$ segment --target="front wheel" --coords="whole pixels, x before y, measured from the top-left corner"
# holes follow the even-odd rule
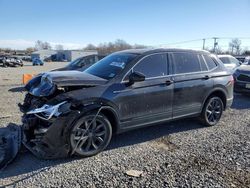
[[[86,115],[84,116],[77,121],[73,126],[70,133],[70,138],[71,154],[76,154],[82,157],[87,157],[95,155],[104,150],[108,145],[111,139],[112,135],[112,129],[111,125],[109,121],[105,116],[101,114],[97,115],[97,116],[93,113],[94,114]]]
[[[202,120],[205,125],[210,126],[216,125],[219,121],[222,115],[224,107],[223,103],[221,99],[222,98],[220,98],[216,96],[211,96],[206,102],[203,108],[202,114],[201,117]]]

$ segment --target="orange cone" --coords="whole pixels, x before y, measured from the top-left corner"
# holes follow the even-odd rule
[[[34,76],[34,74],[23,74],[23,84],[27,84]]]

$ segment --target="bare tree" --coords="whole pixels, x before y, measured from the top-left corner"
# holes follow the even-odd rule
[[[36,40],[35,47],[36,50],[40,50],[47,49],[45,50],[52,49],[50,43],[41,41],[42,40],[38,40],[37,42]]]
[[[216,54],[223,54],[223,49],[218,45],[216,49]]]
[[[38,50],[42,50],[43,48],[43,42],[39,40],[37,40],[35,44],[35,49]]]
[[[60,44],[59,44],[55,46],[55,49],[58,50],[63,50],[64,48],[64,46]]]
[[[92,44],[88,44],[84,49],[85,50],[96,50],[98,48],[96,46]]]
[[[101,54],[109,54],[118,51],[134,48],[146,48],[147,46],[137,44],[133,45],[128,44],[127,42],[121,39],[117,39],[115,42],[101,43],[97,46],[96,46],[92,44],[88,44],[84,49],[85,50],[96,50]]]
[[[114,44],[115,48],[117,51],[121,50],[130,49],[133,47],[125,41],[121,39],[117,39]]]
[[[138,44],[134,44],[132,48],[137,49],[147,48],[148,46]]]
[[[229,47],[232,55],[233,54],[239,55],[241,51],[241,40],[240,40],[238,38],[232,39],[231,43],[230,41],[229,43]]]
[[[30,54],[36,50],[36,49],[32,47],[28,47],[27,49],[26,47],[26,53],[29,54]]]
[[[50,43],[46,42],[45,42],[43,44],[43,49],[49,50],[53,48],[51,46]]]
[[[244,55],[250,55],[250,50],[245,50],[243,54]]]

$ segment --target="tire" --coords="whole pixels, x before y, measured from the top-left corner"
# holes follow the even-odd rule
[[[95,155],[99,153],[105,149],[108,145],[110,142],[112,135],[112,127],[109,121],[104,115],[100,114],[96,117],[96,121],[95,121],[91,124],[96,114],[92,113],[93,114],[85,115],[75,122],[72,127],[70,131],[69,137],[69,141],[71,149],[71,154],[75,154],[81,157],[87,157]]]
[[[214,96],[212,96],[208,98],[203,107],[202,113],[201,116],[202,123],[207,126],[212,126],[216,125],[219,121],[223,113],[224,107],[224,105],[220,97]]]

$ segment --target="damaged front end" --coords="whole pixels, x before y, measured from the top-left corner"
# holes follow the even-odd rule
[[[20,109],[24,114],[22,118],[22,136],[23,134],[22,142],[33,154],[39,158],[47,159],[68,157],[70,155],[70,149],[69,134],[72,125],[82,113],[86,110],[82,101],[82,99],[77,100],[76,97],[84,95],[85,89],[106,83],[106,80],[78,71],[53,72],[40,75],[34,78],[25,86],[27,93],[23,104],[19,104]]]
[[[20,107],[21,112],[25,113],[32,109],[39,107],[45,103],[56,94],[56,95],[61,92],[58,90],[57,90],[56,86],[52,81],[51,77],[46,74],[42,74],[44,75],[39,75],[30,80],[26,86],[25,84],[25,88],[28,92],[25,97],[23,104],[19,104],[19,109]]]
[[[29,81],[25,88],[27,92],[23,104],[19,104],[19,107],[22,112],[25,113],[33,109],[38,108],[42,106],[52,99],[61,94],[76,90],[93,87],[104,84],[108,81],[106,80],[83,72],[77,71],[56,71],[54,72],[45,73],[38,75]]]
[[[45,104],[40,108],[35,109],[28,112],[24,115],[22,120],[23,122],[22,131],[23,129],[23,144],[35,155],[40,158],[47,159],[66,157],[68,156],[70,151],[70,147],[67,140],[67,135],[68,131],[67,131],[70,127],[75,118],[79,113],[77,110],[70,110],[71,105],[69,102],[65,101],[55,105],[49,105]]]

